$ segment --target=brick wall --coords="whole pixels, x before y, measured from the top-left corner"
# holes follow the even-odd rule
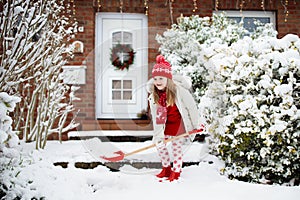
[[[75,65],[85,64],[87,68],[86,74],[87,78],[87,83],[81,86],[80,90],[77,94],[82,100],[74,105],[81,110],[76,120],[81,123],[80,130],[113,129],[129,129],[138,130],[151,129],[150,120],[130,120],[126,121],[122,120],[117,121],[113,120],[95,120],[95,98],[94,69],[95,18],[95,14],[97,11],[97,1],[93,0],[75,0],[76,10],[76,17],[80,26],[84,27],[84,33],[78,33],[75,39],[84,42],[84,53],[76,55],[68,64]],[[158,45],[155,39],[156,34],[160,34],[172,25],[172,19],[170,13],[169,5],[166,5],[167,0],[148,0],[149,11],[148,15],[149,37],[149,66],[152,67],[158,52]],[[290,11],[286,22],[285,20],[286,16],[284,8],[279,0],[273,0],[271,1],[266,1],[264,6],[266,11],[276,11],[277,22],[278,38],[282,37],[288,33],[300,34],[300,1],[288,1],[287,9]],[[173,22],[176,23],[176,18],[182,14],[186,16],[197,14],[201,16],[211,16],[215,6],[216,0],[197,0],[197,10],[193,14],[194,5],[192,0],[174,0],[173,7]],[[144,2],[140,0],[123,0],[123,13],[145,13]],[[100,12],[120,12],[120,2],[117,0],[101,0],[101,7]],[[218,10],[240,10],[241,6],[239,0],[218,0]],[[242,10],[262,10],[261,4],[261,0],[254,0],[250,1],[244,1]]]

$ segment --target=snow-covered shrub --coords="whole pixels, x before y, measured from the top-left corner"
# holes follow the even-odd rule
[[[218,84],[219,79],[218,74],[214,73],[215,69],[210,63],[210,58],[221,50],[228,47],[235,42],[249,34],[249,32],[244,28],[242,23],[237,24],[237,23],[228,19],[223,12],[219,14],[215,14],[211,17],[200,17],[196,15],[178,18],[178,24],[173,24],[171,28],[163,33],[163,35],[157,35],[156,39],[160,45],[160,51],[172,65],[173,70],[178,73],[190,76],[192,80],[195,100],[199,103],[199,107],[201,112],[209,124],[208,129],[215,129],[217,126],[217,121],[215,119],[219,114],[223,112],[223,93],[222,84]],[[212,88],[209,91],[204,98],[205,93],[208,88]],[[261,28],[259,31],[263,32],[266,28]],[[211,95],[216,98],[206,98]],[[208,107],[212,109],[205,109]],[[224,56],[226,58],[226,52]]]
[[[75,115],[71,115],[74,109],[73,104],[75,87],[71,87],[63,82],[62,71],[62,66],[66,64],[68,56],[72,56],[72,50],[67,43],[76,33],[76,23],[70,18],[64,5],[67,1],[22,1],[19,0],[15,1],[4,1],[3,10],[0,14],[0,43],[1,47],[0,58],[0,91],[21,97],[21,102],[13,114],[13,127],[21,132],[25,141],[36,141],[36,148],[44,148],[49,134],[56,133],[60,136],[64,132],[69,130],[77,126],[74,122]],[[70,118],[71,123],[67,123],[67,118]]]
[[[221,53],[217,54],[211,58],[211,62],[218,68],[217,75],[222,77],[223,99],[224,112],[215,119],[220,121],[215,133],[219,140],[216,145],[216,150],[226,162],[225,172],[230,176],[249,181],[260,182],[272,182],[282,184],[294,180],[300,180],[300,151],[299,147],[300,133],[300,105],[299,101],[300,87],[300,39],[295,35],[287,35],[281,39],[264,36],[256,39],[246,38],[235,43],[229,48],[223,50],[223,55],[226,51],[226,56],[220,56]],[[223,62],[227,59],[231,62]]]
[[[4,153],[3,152],[4,147],[8,147],[12,148],[18,145],[18,140],[19,140],[17,135],[12,129],[12,120],[10,116],[9,117],[9,112],[13,112],[16,106],[16,104],[20,102],[21,100],[19,97],[11,96],[4,92],[0,92],[0,153]]]
[[[13,112],[16,106],[21,100],[19,97],[11,96],[4,92],[0,92],[0,175],[0,199],[11,199],[24,198],[29,195],[24,194],[29,192],[32,188],[30,187],[31,181],[29,180],[20,180],[18,175],[22,172],[22,167],[29,163],[30,159],[23,157],[20,152],[19,139],[16,133],[12,128],[12,120],[8,113]],[[37,196],[33,195],[26,199],[30,199]]]
[[[225,17],[223,13],[219,14],[215,14],[211,17],[199,17],[197,14],[189,17],[184,17],[178,18],[178,24],[173,24],[171,29],[164,32],[163,35],[157,35],[156,39],[160,45],[160,51],[170,62],[174,71],[178,73],[190,76],[192,80],[196,100],[200,103],[200,97],[203,96],[209,84],[212,80],[209,78],[210,70],[204,66],[204,62],[207,58],[200,54],[209,45],[224,45],[229,46],[245,35],[248,32],[243,28],[242,24],[237,24]]]

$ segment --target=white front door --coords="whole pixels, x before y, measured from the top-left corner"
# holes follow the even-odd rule
[[[137,118],[137,114],[147,107],[147,93],[145,87],[148,77],[148,42],[147,17],[142,14],[108,13],[97,13],[96,18],[95,60],[96,100],[96,118]],[[114,47],[125,47],[132,49],[135,52],[133,57],[135,61],[126,69],[120,70],[113,65],[111,57],[113,55],[117,55],[119,61],[122,63],[129,60],[130,56],[127,50],[122,52],[120,48],[114,50],[120,50],[118,53],[111,53]]]

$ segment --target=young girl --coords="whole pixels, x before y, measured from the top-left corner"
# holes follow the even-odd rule
[[[150,92],[149,101],[154,129],[153,141],[156,145],[157,151],[162,163],[162,171],[156,175],[159,178],[167,177],[167,180],[172,181],[178,179],[180,175],[183,161],[183,153],[182,146],[186,139],[187,138],[183,138],[172,141],[173,167],[171,169],[171,159],[167,148],[163,141],[171,137],[176,136],[195,129],[199,128],[199,116],[196,104],[189,90],[191,86],[191,81],[187,77],[179,76],[173,76],[170,63],[169,64],[161,54],[156,57],[156,63],[153,68],[152,73],[152,79],[148,80],[147,87],[149,94]],[[193,140],[193,137],[189,138]]]

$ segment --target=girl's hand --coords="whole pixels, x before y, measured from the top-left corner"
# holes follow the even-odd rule
[[[155,143],[156,147],[159,149],[163,148],[165,145],[165,143],[163,139],[161,140],[157,140]]]

